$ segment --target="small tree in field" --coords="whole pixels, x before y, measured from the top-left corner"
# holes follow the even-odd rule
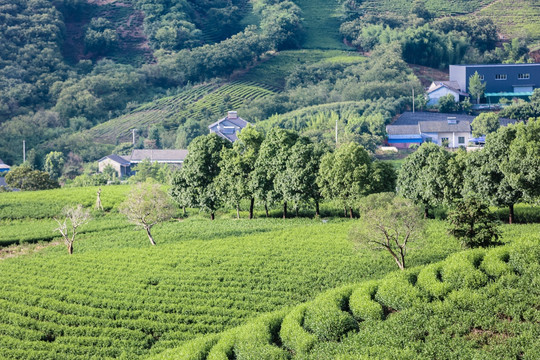
[[[55,217],[55,220],[58,224],[58,228],[54,231],[59,231],[62,236],[65,243],[67,247],[68,253],[71,255],[73,252],[73,244],[78,233],[78,228],[83,225],[87,223],[91,218],[89,210],[83,208],[81,204],[76,205],[78,206],[72,207],[65,207],[62,212],[65,220],[61,221]]]
[[[417,239],[423,233],[423,226],[422,211],[411,201],[406,199],[395,197],[395,193],[381,193],[369,195],[362,200],[360,206],[361,211],[360,226],[352,231],[351,236],[355,242],[362,244],[366,244],[375,248],[385,250],[389,252],[398,266],[401,270],[405,269],[405,259],[409,243]]]
[[[489,206],[476,198],[471,198],[457,201],[453,209],[449,212],[447,220],[449,223],[449,232],[459,240],[460,240],[463,246],[469,248],[488,246],[497,241],[500,235],[497,222],[494,216],[489,210]]]
[[[166,193],[161,188],[161,184],[139,183],[130,192],[126,200],[120,206],[120,212],[124,214],[128,217],[129,221],[143,228],[146,232],[151,244],[156,245],[151,233],[151,228],[158,223],[168,220],[174,215],[174,210]]]

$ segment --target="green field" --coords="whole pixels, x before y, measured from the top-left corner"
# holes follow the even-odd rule
[[[492,0],[425,0],[426,8],[438,16],[464,14],[473,12],[494,1]],[[413,3],[412,1],[402,0],[367,0],[365,1],[357,1],[357,3],[361,3],[359,7],[362,10],[373,13],[379,13],[390,12],[402,15],[405,15],[409,13]]]
[[[474,14],[478,16],[486,16],[491,18],[499,27],[502,34],[509,38],[517,37],[531,40],[530,49],[540,46],[540,2],[533,0],[498,0]]]
[[[520,359],[538,359],[540,355],[540,310],[538,306],[540,299],[540,236],[522,238],[507,246],[489,249],[478,249],[454,254],[442,262],[391,274],[380,280],[345,286],[322,294],[314,300],[296,307],[263,316],[243,326],[216,336],[207,336],[156,356],[153,360],[182,359],[256,358],[264,353],[267,359]]]

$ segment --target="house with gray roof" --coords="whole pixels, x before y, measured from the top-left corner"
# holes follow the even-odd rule
[[[99,172],[103,172],[106,166],[110,165],[116,170],[119,178],[132,175],[133,171],[132,167],[146,160],[152,162],[156,162],[162,164],[168,164],[172,166],[181,167],[188,153],[188,150],[168,149],[134,149],[131,154],[132,155],[121,156],[114,154],[109,155],[102,158],[98,161]]]
[[[420,144],[424,142],[433,142],[439,145],[448,144],[447,146],[451,148],[456,148],[462,146],[468,146],[472,138],[472,134],[471,125],[475,117],[470,115],[427,112],[405,112],[396,119],[391,125],[387,125],[386,129],[388,137],[387,144],[399,148],[408,148],[413,144]],[[515,123],[515,120],[507,119],[500,119],[501,126],[505,126]]]
[[[243,119],[239,117],[236,111],[229,111],[227,116],[210,125],[209,126],[210,133],[215,133],[219,135],[219,136],[232,142],[236,141],[238,139],[237,134],[250,123]]]
[[[470,95],[460,90],[459,84],[455,81],[434,81],[428,89],[427,94],[429,99],[427,105],[429,106],[433,106],[438,104],[440,98],[449,94],[452,94],[456,102],[462,101]]]
[[[98,160],[98,170],[101,174],[105,169],[106,167],[110,166],[114,168],[117,172],[118,178],[122,178],[131,174],[131,164],[129,160],[122,156],[114,154],[112,154],[102,158]]]
[[[180,167],[183,163],[188,154],[188,150],[178,149],[134,149],[131,154],[128,158],[131,164],[134,165],[146,160],[163,164],[168,164]]]

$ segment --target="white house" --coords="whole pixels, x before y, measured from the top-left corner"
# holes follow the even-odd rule
[[[237,134],[250,123],[239,117],[236,111],[229,111],[227,116],[208,126],[211,133],[215,133],[219,135],[219,136],[232,142],[236,141],[238,139]]]
[[[458,102],[466,97],[468,97],[468,93],[462,92],[459,88],[459,84],[454,81],[434,81],[427,90],[427,94],[429,99],[427,105],[432,106],[437,105],[439,98],[447,95],[451,93],[457,103]]]

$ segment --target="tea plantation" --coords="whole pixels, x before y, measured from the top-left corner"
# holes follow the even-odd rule
[[[379,280],[396,269],[392,259],[383,252],[355,248],[349,239],[349,232],[357,222],[338,218],[319,219],[305,218],[287,219],[267,218],[232,220],[232,215],[222,212],[214,222],[191,211],[189,218],[173,220],[155,227],[154,236],[158,246],[150,246],[144,232],[135,229],[116,209],[129,190],[129,186],[108,186],[102,188],[102,200],[107,212],[93,212],[93,220],[83,227],[70,257],[53,230],[56,224],[53,219],[65,204],[80,203],[92,207],[97,188],[69,188],[37,192],[0,194],[0,240],[2,244],[23,243],[0,249],[0,359],[142,359],[150,356],[180,358],[190,358],[176,355],[185,346],[191,349],[209,349],[216,344],[229,344],[226,334],[236,334],[237,326],[253,326],[253,336],[259,336],[260,321],[276,324],[273,329],[285,328],[285,318],[289,324],[290,337],[270,337],[279,346],[311,346],[306,358],[329,358],[326,354],[354,353],[356,344],[363,341],[363,324],[359,329],[352,299],[348,297],[356,285],[334,290],[312,303],[306,303],[328,290],[371,280],[374,299],[383,306],[382,317],[386,316],[390,308],[400,311],[385,321],[372,321],[373,327],[365,329],[377,334],[388,328],[396,329],[418,318],[424,322],[429,311],[447,311],[446,307],[437,308],[432,300],[422,312],[414,311],[417,301],[431,297],[452,298],[454,288],[460,288],[460,280],[442,271],[443,286],[437,283],[427,290],[417,289],[425,272],[445,268],[421,266],[441,261],[454,253],[462,254],[459,243],[447,235],[444,223],[434,220],[429,223],[424,238],[413,245],[409,257],[411,284],[386,286]],[[540,228],[536,225],[514,225],[504,227],[504,241],[523,245],[522,237],[536,241]],[[525,322],[508,323],[519,331],[526,326],[536,331],[529,319],[536,314],[534,308],[527,307],[532,298],[521,303],[510,301],[505,304],[516,308],[506,314],[517,319],[522,315]],[[516,286],[526,281],[521,267],[502,285],[487,270],[478,288],[488,292],[493,286]],[[324,334],[327,329],[335,326],[320,319],[343,319],[352,332],[345,337],[340,333]],[[25,247],[27,242],[39,242],[40,247],[26,253],[9,249]],[[418,333],[406,330],[403,341],[391,336],[393,347]],[[328,298],[338,301],[347,314],[336,313]],[[383,345],[373,341],[369,352],[383,351]],[[399,289],[405,289],[405,298],[398,300],[392,298]],[[510,266],[514,266],[513,248],[509,248]],[[322,310],[311,310],[310,304],[323,304]],[[371,313],[380,313],[374,301]],[[538,285],[536,277],[527,280]],[[520,337],[516,341],[525,341],[529,338]],[[328,341],[338,337],[342,342]],[[197,338],[195,345],[188,341]]]

